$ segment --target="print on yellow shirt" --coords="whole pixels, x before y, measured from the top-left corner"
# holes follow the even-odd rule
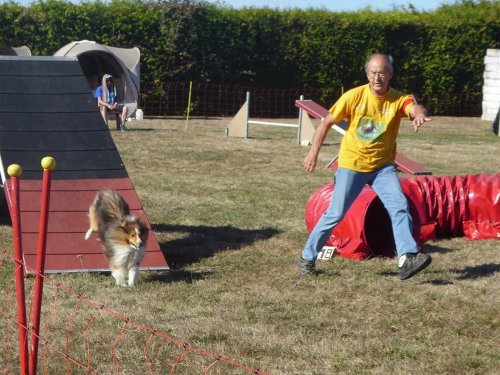
[[[375,141],[384,133],[386,128],[385,123],[373,121],[372,119],[366,118],[361,118],[358,124],[357,135],[358,133],[358,139],[365,141]]]

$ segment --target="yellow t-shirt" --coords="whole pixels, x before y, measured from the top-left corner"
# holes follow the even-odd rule
[[[399,129],[401,118],[409,115],[409,110],[416,103],[411,95],[404,95],[390,87],[385,96],[380,97],[373,94],[368,84],[347,91],[329,110],[336,123],[346,118],[348,123],[346,132],[341,143],[338,163],[339,167],[346,168],[361,172],[370,172],[390,163],[394,162],[396,154],[396,140]]]

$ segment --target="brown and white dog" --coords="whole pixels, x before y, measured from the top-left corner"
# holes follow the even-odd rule
[[[133,286],[138,279],[139,265],[146,253],[146,243],[148,235],[148,231],[145,225],[140,221],[138,217],[131,215],[128,204],[119,193],[113,190],[104,190],[98,192],[94,200],[89,208],[89,220],[90,224],[85,236],[85,240],[89,239],[93,232],[98,233],[99,238],[104,247],[104,252],[109,262],[112,275],[116,281],[116,285],[123,286]]]

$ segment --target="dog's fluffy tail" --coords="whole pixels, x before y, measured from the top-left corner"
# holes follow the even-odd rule
[[[84,239],[87,240],[90,238],[93,232],[93,229],[91,228],[89,228],[85,235]]]

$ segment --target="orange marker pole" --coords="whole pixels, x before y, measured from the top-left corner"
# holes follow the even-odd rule
[[[46,157],[42,159],[41,163],[43,170],[42,193],[40,213],[39,230],[37,253],[36,276],[34,286],[32,322],[31,349],[29,366],[31,375],[36,375],[37,367],[39,337],[41,310],[43,292],[43,288],[45,260],[48,218],[50,198],[51,178],[51,173],[56,164],[55,159],[51,157]]]
[[[11,190],[11,212],[13,235],[16,287],[16,291],[18,318],[19,348],[20,374],[25,375],[29,375],[28,360],[27,324],[26,319],[25,290],[24,280],[23,257],[21,234],[20,212],[19,203],[19,178],[22,173],[22,169],[18,164],[13,164],[8,167],[7,172],[10,176]]]

